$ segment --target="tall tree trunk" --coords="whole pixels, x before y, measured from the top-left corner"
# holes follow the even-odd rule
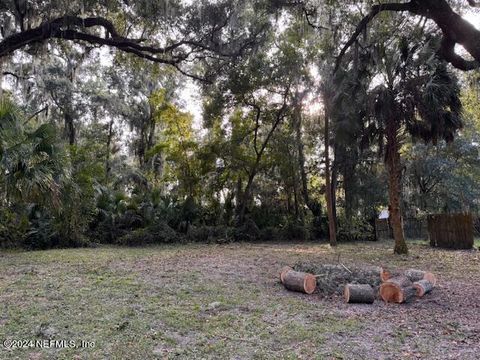
[[[335,143],[334,148],[334,156],[332,168],[331,173],[331,192],[332,206],[332,210],[335,227],[335,229],[338,229],[337,205],[336,198],[335,194],[337,193],[338,181],[339,166],[339,162],[337,159],[338,147],[337,143]]]
[[[298,176],[298,168],[294,165],[296,164],[292,164],[293,182],[293,193],[294,199],[295,213],[295,217],[298,222],[299,219],[303,225],[303,211],[300,210],[299,200],[298,179],[297,174]]]
[[[137,148],[137,152],[139,160],[140,167],[144,169],[145,163],[146,143],[145,129],[145,125],[143,124],[142,124],[140,132],[139,142]]]
[[[148,151],[153,147],[155,139],[156,125],[156,120],[154,116],[154,110],[151,104],[150,105],[150,117],[148,133],[148,137],[146,147],[146,151]],[[152,165],[153,167],[153,162]]]
[[[291,187],[287,185],[285,188],[286,198],[286,211],[289,216],[291,215],[292,211],[291,197],[291,193],[290,189]]]
[[[329,241],[331,246],[337,246],[336,231],[335,222],[333,208],[331,179],[330,170],[330,138],[329,129],[330,113],[328,103],[329,99],[326,99],[325,104],[325,130],[324,134],[325,140],[325,164],[326,194],[327,212],[329,227]]]
[[[251,173],[249,175],[246,186],[240,197],[241,201],[239,204],[238,217],[238,225],[244,224],[247,206],[247,205],[251,198],[252,187],[253,185],[253,181],[256,175],[257,171],[257,166],[255,166]]]
[[[235,214],[236,218],[235,221],[236,223],[240,223],[240,216],[241,208],[243,200],[243,180],[240,176],[237,180],[235,192],[234,196],[235,200]]]
[[[387,147],[386,160],[388,173],[389,211],[389,217],[392,228],[395,241],[394,253],[399,254],[408,254],[408,248],[404,236],[401,212],[400,206],[401,202],[401,178],[400,145],[398,136],[399,126],[399,122],[394,119],[389,119],[386,124],[387,140]]]
[[[75,143],[76,137],[74,123],[73,117],[70,112],[69,110],[66,110],[64,114],[64,125],[65,137],[67,138],[70,145],[74,145]]]
[[[108,132],[106,148],[106,154],[105,171],[106,183],[108,183],[111,168],[110,163],[110,152],[111,144],[113,136],[113,119],[112,119],[109,124],[109,128]]]
[[[355,188],[356,180],[354,176],[356,169],[358,161],[358,154],[355,148],[350,151],[347,151],[347,155],[344,162],[343,171],[343,185],[345,197],[345,216],[348,221],[352,220],[356,203],[355,192]]]
[[[300,209],[299,188],[298,190],[299,182],[299,176],[298,178],[299,169],[297,165],[298,163],[298,154],[295,148],[293,148],[292,151],[289,151],[289,157],[295,160],[290,163],[291,177],[289,177],[291,182],[292,191],[294,208],[295,218],[296,222],[300,220],[303,225],[303,209],[301,212]]]
[[[313,209],[313,205],[309,197],[308,185],[308,181],[306,172],[305,167],[305,163],[304,146],[302,136],[302,118],[301,109],[299,101],[296,100],[293,117],[292,115],[293,126],[295,133],[295,141],[297,145],[298,167],[300,176],[301,184],[301,193],[303,200],[305,204],[315,216],[317,215],[315,210]],[[304,213],[302,210],[300,215],[303,221]]]
[[[3,95],[3,75],[4,63],[4,59],[2,58],[0,58],[0,90],[0,97],[4,96]]]

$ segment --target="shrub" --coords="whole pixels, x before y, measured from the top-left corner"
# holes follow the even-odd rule
[[[339,221],[339,225],[337,233],[337,241],[374,241],[375,237],[374,230],[371,224],[364,219],[359,217],[357,218],[353,218],[349,221],[342,219]]]
[[[13,248],[20,247],[26,234],[28,227],[28,221],[25,217],[21,217],[16,214],[8,209],[0,209],[0,248]]]
[[[229,227],[223,226],[209,226],[203,225],[201,226],[190,226],[187,234],[187,238],[189,241],[207,243],[224,243],[231,242],[234,238],[234,229]]]
[[[310,233],[309,231],[304,225],[294,221],[289,221],[286,225],[282,231],[283,235],[283,238],[287,240],[308,240],[310,237]]]
[[[134,246],[138,246],[154,244],[169,243],[173,243],[180,242],[184,239],[177,232],[164,222],[160,222],[145,228],[134,230],[127,234],[119,238],[116,243],[120,245]]]
[[[277,228],[275,227],[270,226],[263,228],[261,231],[261,237],[260,237],[262,241],[278,241],[283,240],[283,235],[281,231]]]
[[[58,226],[59,223],[46,212],[37,207],[35,211],[31,211],[29,229],[24,238],[22,243],[22,247],[32,250],[42,249],[76,247],[85,247],[91,245],[89,239],[80,232],[71,231],[69,232],[61,232],[57,229],[65,229]]]
[[[234,233],[234,239],[237,241],[257,241],[261,239],[261,233],[258,227],[254,221],[250,219],[247,219],[244,224],[239,227],[235,228]]]

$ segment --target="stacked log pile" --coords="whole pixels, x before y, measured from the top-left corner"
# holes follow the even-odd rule
[[[341,264],[318,264],[298,263],[294,266],[294,270],[314,274],[317,278],[317,290],[323,294],[328,295],[336,294],[341,295],[344,291],[344,286],[347,284],[367,284],[371,286],[376,290],[380,286],[381,282],[380,275],[382,271],[381,267],[372,266],[358,267],[347,267]]]
[[[402,272],[389,271],[380,267],[361,267],[349,268],[341,264],[334,265],[328,264],[313,264],[299,263],[292,267],[284,267],[280,272],[280,281],[289,290],[311,294],[315,291],[324,294],[342,293],[346,303],[361,303],[372,304],[378,297],[388,303],[407,303],[416,298],[421,298],[433,290],[436,285],[436,278],[433,273],[415,269],[409,269]]]

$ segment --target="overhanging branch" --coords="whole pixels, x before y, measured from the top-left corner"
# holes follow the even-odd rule
[[[370,22],[381,12],[387,11],[404,12],[408,12],[415,15],[421,15],[434,21],[439,27],[443,34],[442,46],[439,50],[439,54],[448,62],[458,69],[466,71],[476,69],[480,67],[480,31],[455,12],[453,10],[446,0],[412,0],[407,3],[390,3],[374,5],[368,15],[363,18],[357,26],[355,31],[341,50],[336,60],[334,73],[338,70],[345,54],[354,43]],[[464,45],[464,47],[474,59],[474,61],[469,61],[464,59],[453,51],[456,44]],[[478,3],[474,0],[468,0],[469,6],[480,7],[480,3]]]
[[[130,53],[147,60],[173,66],[183,74],[198,80],[205,81],[201,76],[190,74],[180,68],[180,64],[190,59],[195,54],[202,53],[206,57],[221,59],[227,59],[239,56],[250,47],[254,45],[255,40],[264,28],[244,39],[236,39],[229,43],[220,44],[211,40],[186,38],[163,47],[144,44],[144,39],[134,39],[121,36],[111,21],[101,17],[94,17],[82,18],[74,16],[64,16],[42,23],[40,26],[13,34],[0,41],[0,58],[13,54],[17,50],[33,44],[47,41],[51,39],[56,39],[76,41],[81,41],[96,45],[113,47],[125,52]],[[95,27],[105,29],[106,35],[102,36],[86,30]],[[221,27],[227,26],[227,22],[223,22],[220,27],[216,27],[211,31],[218,32]]]
[[[455,53],[455,48],[456,42],[446,37],[443,37],[439,53],[444,59],[450,63],[456,68],[464,71],[468,71],[476,69],[480,67],[480,63],[477,61],[470,61],[466,60],[459,55]]]
[[[369,23],[381,12],[386,11],[396,11],[394,12],[412,11],[414,10],[413,3],[409,2],[410,3],[391,3],[376,5],[374,5],[368,15],[363,18],[357,26],[355,31],[344,46],[342,48],[336,60],[334,71],[335,72],[337,71],[346,52],[351,47],[366,28]]]

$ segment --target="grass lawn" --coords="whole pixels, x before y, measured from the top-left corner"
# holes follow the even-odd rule
[[[392,242],[342,244],[335,250],[321,243],[200,245],[196,244],[139,248],[104,247],[99,248],[0,253],[0,339],[36,340],[45,339],[95,342],[89,349],[53,348],[0,349],[0,359],[149,359],[178,358],[219,359],[398,359],[478,359],[480,351],[480,251],[447,251],[432,249],[418,241],[410,244],[411,252],[407,257],[392,256]],[[316,294],[310,296],[286,291],[277,281],[277,270],[296,261],[353,264],[372,264],[395,268],[415,267],[436,272],[440,283],[431,295],[407,305],[385,304],[379,301],[372,305],[347,305],[338,296],[326,297]]]

